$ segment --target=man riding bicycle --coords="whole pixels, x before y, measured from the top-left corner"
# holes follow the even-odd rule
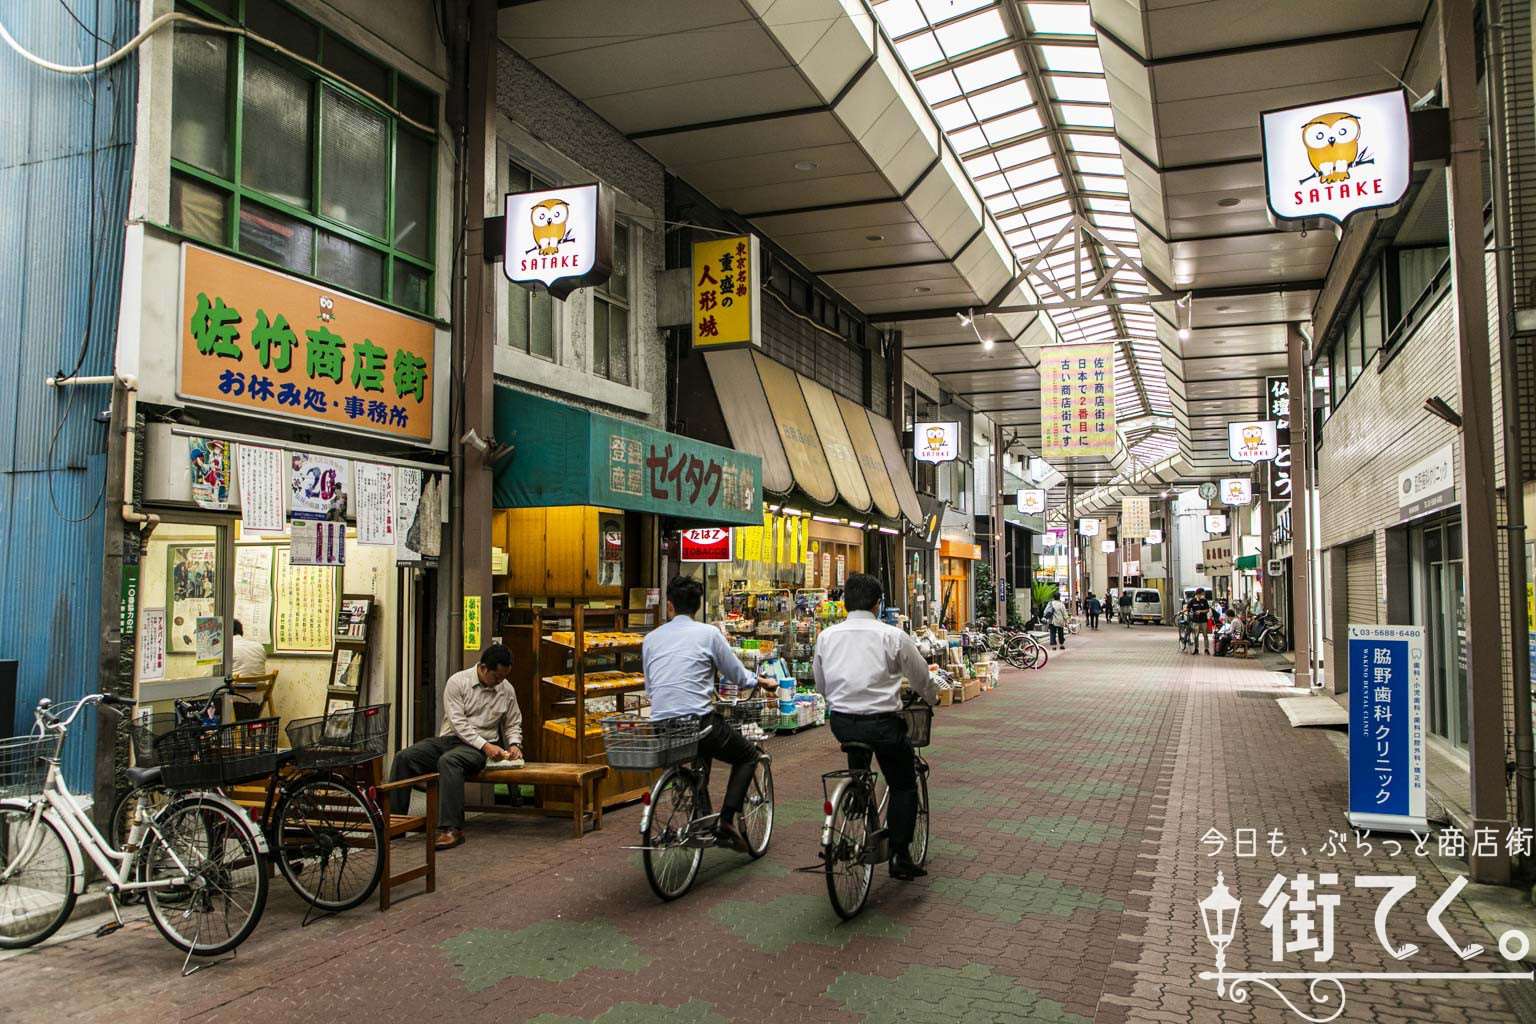
[[[699,756],[731,764],[731,772],[721,805],[717,836],[720,845],[745,853],[749,847],[734,825],[735,816],[743,806],[760,752],[713,708],[717,675],[736,685],[743,697],[751,695],[758,686],[771,686],[748,671],[732,651],[723,634],[712,625],[694,620],[703,600],[703,585],[695,579],[680,576],[673,578],[666,589],[670,620],[647,634],[642,647],[645,690],[651,705],[651,718],[654,722],[694,715],[700,719]]]
[[[879,621],[875,614],[883,596],[881,584],[871,575],[854,573],[846,581],[843,598],[848,614],[847,621],[826,628],[815,643],[814,666],[815,687],[828,699],[831,732],[843,744],[861,744],[871,748],[885,778],[890,798],[888,821],[892,854],[890,869],[892,877],[908,881],[927,874],[911,857],[910,849],[918,814],[917,780],[912,749],[901,712],[901,686],[903,679],[932,706],[939,692],[913,639],[902,630]],[[850,770],[868,770],[871,750],[850,750],[847,754]]]

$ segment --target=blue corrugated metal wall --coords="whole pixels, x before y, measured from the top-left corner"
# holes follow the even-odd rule
[[[17,723],[0,722],[0,733],[27,727],[37,698],[69,699],[97,689],[107,429],[96,417],[110,402],[110,389],[99,385],[57,390],[45,386],[45,377],[74,369],[84,347],[80,376],[112,372],[133,146],[136,55],[97,75],[67,76],[39,69],[0,45],[0,358],[0,625],[0,658],[20,661]],[[75,23],[64,4],[6,0],[0,3],[0,20],[21,45],[45,59],[68,64],[87,64],[119,47],[136,32],[138,4],[120,0],[74,0]],[[83,720],[66,753],[69,783],[88,792],[92,779],[94,721]],[[88,229],[93,198],[95,202],[94,239]]]

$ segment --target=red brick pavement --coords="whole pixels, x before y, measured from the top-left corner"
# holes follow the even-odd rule
[[[922,1024],[961,1021],[1295,1021],[1275,995],[1256,988],[1245,1005],[1217,998],[1213,984],[1195,977],[1213,964],[1195,906],[1221,869],[1245,905],[1232,966],[1273,970],[1256,900],[1273,874],[1337,870],[1343,884],[1332,970],[1486,970],[1504,967],[1494,953],[1460,965],[1422,921],[1445,881],[1422,860],[1356,851],[1322,855],[1329,829],[1341,829],[1346,766],[1335,742],[1317,731],[1289,729],[1273,701],[1284,681],[1255,663],[1179,656],[1171,631],[1111,629],[1085,635],[1041,672],[1008,675],[998,691],[939,713],[932,750],[935,845],[930,878],[908,886],[880,877],[865,916],[852,926],[835,923],[820,877],[788,870],[814,863],[821,799],[818,775],[839,760],[834,740],[822,729],[774,742],[780,818],[770,856],[756,864],[712,851],[695,892],[671,905],[654,901],[632,852],[637,810],[610,813],[603,832],[572,842],[558,822],[475,821],[468,845],[442,856],[440,892],[407,900],[383,916],[368,908],[299,928],[302,907],[277,878],[264,922],[236,959],[183,981],[178,959],[142,919],[109,939],[75,938],[0,961],[0,1021],[388,1021],[490,1013],[513,1024],[775,1021]],[[1511,1020],[1497,986],[1462,983],[1352,983],[1341,1020]],[[1393,938],[1424,950],[1405,964],[1392,961],[1371,936],[1372,901],[1347,888],[1356,873],[1407,873],[1423,879],[1392,917]],[[1208,856],[1200,837],[1212,828],[1281,829],[1293,847],[1281,857]],[[1446,919],[1460,940],[1495,943],[1458,907]],[[1305,986],[1285,987],[1305,1009]]]

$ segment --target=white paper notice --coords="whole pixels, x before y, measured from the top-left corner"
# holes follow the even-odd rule
[[[286,504],[282,484],[282,466],[283,452],[278,449],[242,445],[237,446],[237,479],[240,491],[242,526],[244,531],[281,533],[284,529]]]
[[[264,644],[272,644],[273,584],[272,580],[274,547],[268,544],[242,545],[236,547],[234,590],[234,617],[240,621],[246,639]]]
[[[290,548],[291,565],[336,566],[345,565],[345,523],[320,520],[305,520],[295,519],[292,524],[292,538]]]
[[[394,545],[396,541],[396,524],[398,512],[395,496],[395,467],[359,462],[354,465],[356,500],[357,543],[371,545]]]
[[[418,521],[423,474],[421,470],[404,467],[395,468],[397,506],[398,510],[395,551],[396,563],[412,563],[421,561],[420,540],[420,525]]]
[[[307,517],[344,519],[348,503],[346,493],[347,461],[309,453],[295,452],[291,453],[291,474],[290,478],[291,508],[296,517]]]
[[[138,677],[140,681],[158,680],[164,678],[166,663],[166,610],[162,608],[146,608],[140,613],[138,642],[139,654]]]

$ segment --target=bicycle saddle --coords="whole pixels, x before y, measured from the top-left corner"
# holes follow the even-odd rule
[[[848,753],[863,751],[868,752],[873,752],[873,747],[865,743],[852,742],[841,744],[841,752]]]
[[[158,783],[161,777],[162,769],[157,767],[131,767],[126,770],[126,777],[130,785],[134,788],[148,786]]]

